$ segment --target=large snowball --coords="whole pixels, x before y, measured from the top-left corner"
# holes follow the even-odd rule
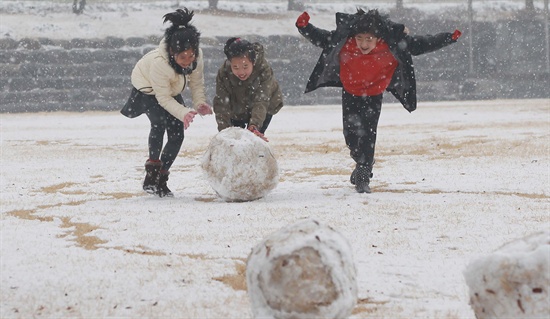
[[[248,258],[246,271],[247,287],[253,313],[256,318],[291,318],[295,319],[306,318],[345,318],[349,316],[356,304],[357,296],[356,270],[349,243],[341,234],[329,227],[312,220],[306,220],[277,231],[262,241],[253,249]]]
[[[550,286],[550,231],[546,231],[513,241],[505,245],[490,255],[478,259],[469,264],[463,273],[470,291],[470,303],[478,319],[489,318],[550,318],[549,290]]]
[[[228,201],[249,201],[261,198],[276,187],[279,179],[277,162],[267,142],[256,136],[248,130],[237,127],[231,127],[221,131],[213,137],[202,159],[202,167],[209,183],[219,196]]]

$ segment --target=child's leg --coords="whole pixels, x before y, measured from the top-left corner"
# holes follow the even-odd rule
[[[342,101],[343,115],[343,131],[347,146],[350,150],[350,155],[357,164],[364,165],[371,167],[374,160],[374,154],[376,139],[377,127],[381,109],[382,95],[368,97],[355,96],[343,91]]]
[[[162,164],[162,171],[168,171],[176,158],[181,148],[184,138],[184,129],[183,122],[177,119],[167,112],[167,117],[166,126],[167,136],[168,140],[162,152],[161,158]]]
[[[343,90],[342,99],[343,134],[345,139],[346,144],[350,150],[350,156],[354,159],[357,163],[359,159],[359,138],[358,134],[361,126],[360,111],[360,97],[356,97],[348,93]]]
[[[150,130],[148,142],[149,154],[149,159],[154,160],[159,160],[163,144],[163,139],[166,128],[165,123],[167,111],[159,105],[154,96],[148,96],[147,99],[149,100],[145,112],[150,121]]]
[[[379,96],[365,97],[365,106],[367,107],[362,110],[363,111],[362,115],[363,123],[366,133],[363,138],[367,140],[360,144],[365,146],[363,153],[365,154],[365,159],[364,163],[372,169],[372,166],[374,162],[375,149],[377,134],[377,128],[381,111],[382,95],[377,95]]]

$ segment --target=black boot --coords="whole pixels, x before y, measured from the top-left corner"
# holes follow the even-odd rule
[[[357,172],[357,165],[356,167],[353,171],[350,177],[350,180],[351,184],[355,185],[356,176]]]
[[[158,185],[157,194],[160,197],[172,197],[174,196],[170,189],[167,186],[167,182],[169,178],[169,171],[161,171],[159,177]]]
[[[161,168],[162,164],[160,160],[152,160],[148,159],[145,164],[146,174],[143,184],[143,190],[151,194],[155,194],[157,191],[157,187],[159,179],[159,175]]]
[[[350,180],[351,184],[355,185],[355,181],[357,172],[357,167],[361,164],[357,164],[356,167],[352,173],[350,177]],[[373,164],[369,166],[371,167],[370,170],[372,172],[372,166],[374,165],[375,160],[373,160]],[[371,172],[370,177],[372,177],[372,174]]]
[[[354,172],[355,172],[355,188],[358,193],[371,193],[370,186],[369,188],[370,181],[371,176],[372,178],[372,167],[368,166],[369,165],[358,164]]]

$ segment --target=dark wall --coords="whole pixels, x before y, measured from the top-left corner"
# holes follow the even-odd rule
[[[110,37],[103,39],[85,39],[59,40],[43,39],[0,39],[0,112],[11,112],[110,110],[119,110],[125,102],[130,91],[130,74],[134,65],[144,53],[156,47],[160,39],[156,37],[123,39]],[[473,72],[470,72],[469,37],[466,31],[458,43],[438,51],[414,58],[418,83],[418,101],[481,99],[495,99],[550,98],[550,74],[546,68],[546,56],[544,38],[544,27],[543,22],[531,19],[522,21],[479,22],[474,25],[473,50]],[[286,105],[323,104],[340,104],[340,88],[323,88],[311,93],[303,94],[307,79],[321,51],[299,36],[275,36],[263,37],[250,35],[247,40],[260,42],[265,46],[268,58],[282,87]],[[208,98],[211,102],[215,89],[215,78],[217,70],[224,58],[222,50],[226,38],[204,38],[202,43],[205,59],[205,75]],[[411,29],[413,34],[426,34],[452,30],[456,27],[467,31],[463,23],[435,19],[409,20],[404,16],[402,21]],[[385,101],[396,102],[388,93]],[[189,94],[183,94],[189,100]]]

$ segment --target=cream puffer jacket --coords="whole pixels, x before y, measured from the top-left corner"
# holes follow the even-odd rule
[[[178,102],[173,98],[181,93],[188,84],[191,91],[193,107],[196,110],[200,104],[206,104],[206,100],[204,82],[204,63],[202,50],[199,47],[199,54],[197,60],[197,67],[192,73],[186,76],[181,74],[176,73],[169,63],[169,58],[164,39],[163,39],[157,48],[144,55],[136,64],[131,75],[131,81],[133,86],[140,91],[146,94],[155,96],[159,104],[164,108],[172,115],[178,119],[183,121],[184,116],[191,110]]]

